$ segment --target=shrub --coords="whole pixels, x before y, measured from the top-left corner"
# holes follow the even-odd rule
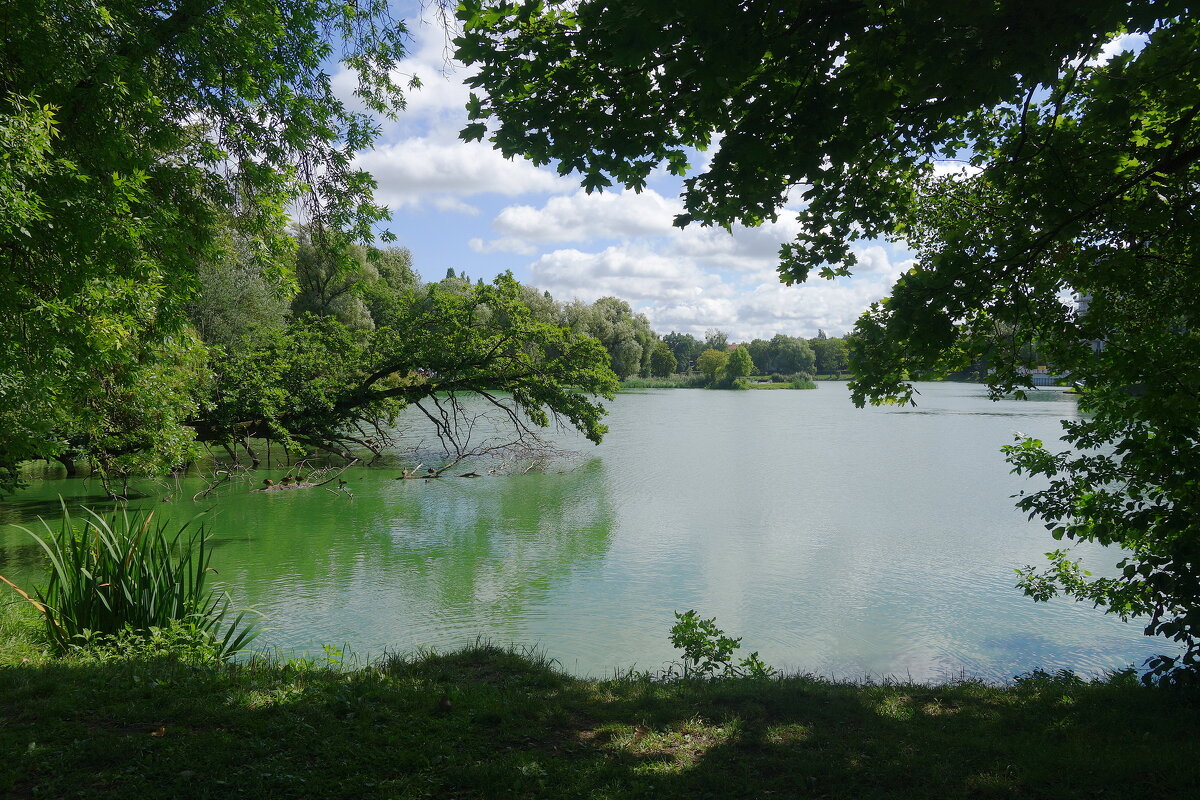
[[[64,506],[62,523],[56,533],[43,520],[44,536],[25,529],[45,551],[50,561],[48,583],[35,588],[32,596],[17,588],[43,615],[50,643],[59,653],[103,640],[109,645],[134,635],[153,640],[162,630],[188,629],[190,638],[208,637],[220,658],[227,659],[243,649],[257,634],[241,612],[229,622],[229,601],[225,594],[206,587],[211,555],[203,527],[186,524],[169,534],[167,522],[155,523],[152,514],[117,512],[108,520],[91,511],[77,526]]]
[[[683,652],[682,677],[734,677],[769,678],[775,674],[775,670],[760,660],[757,650],[736,663],[732,660],[734,651],[740,648],[741,639],[729,637],[715,625],[715,618],[703,620],[693,609],[683,613],[675,612],[676,624],[672,627],[670,637],[672,645]]]
[[[793,375],[789,384],[792,389],[815,389],[817,388],[812,376],[804,372],[800,372]]]

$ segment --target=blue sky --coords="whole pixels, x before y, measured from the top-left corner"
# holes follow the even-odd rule
[[[799,225],[785,208],[777,222],[752,229],[674,228],[671,223],[679,209],[680,180],[662,171],[641,194],[621,190],[587,195],[573,179],[520,160],[505,160],[485,142],[462,143],[457,136],[466,119],[463,107],[468,95],[463,68],[449,62],[448,38],[432,12],[422,13],[418,4],[408,3],[397,6],[413,35],[409,56],[397,71],[420,77],[423,87],[408,93],[408,106],[396,122],[385,122],[375,150],[359,154],[358,163],[379,181],[378,199],[392,210],[391,231],[413,252],[415,265],[426,279],[440,279],[449,267],[486,280],[507,269],[521,281],[551,292],[556,299],[592,301],[604,295],[618,296],[649,317],[652,327],[661,333],[676,330],[701,336],[707,328],[720,328],[739,341],[781,333],[811,337],[821,328],[831,335],[846,333],[868,304],[885,296],[895,279],[911,265],[911,254],[901,247],[863,243],[854,277],[831,282],[815,279],[805,286],[783,287],[775,273],[778,245],[793,238]],[[333,81],[341,96],[351,100],[354,76],[338,71]]]

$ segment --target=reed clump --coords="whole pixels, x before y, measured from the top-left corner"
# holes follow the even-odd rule
[[[50,645],[60,653],[98,641],[130,640],[130,636],[151,639],[163,631],[185,627],[201,639],[209,641],[220,659],[228,659],[245,648],[257,633],[243,611],[232,617],[227,593],[209,586],[211,551],[204,527],[190,522],[172,530],[169,522],[155,520],[153,513],[118,511],[106,518],[88,509],[82,519],[74,519],[64,505],[62,519],[56,531],[43,519],[41,532],[24,529],[45,550],[49,563],[46,583],[27,592],[0,575],[41,613]]]

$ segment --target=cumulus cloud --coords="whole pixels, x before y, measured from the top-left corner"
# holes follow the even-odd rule
[[[438,141],[428,138],[417,138],[383,146],[361,154],[356,159],[356,165],[372,174],[380,184],[375,197],[392,208],[414,207],[425,202],[442,202],[442,210],[465,210],[462,205],[447,204],[443,198],[458,198],[490,193],[512,196],[536,192],[557,192],[567,190],[571,187],[555,174],[537,168],[525,161],[508,160],[485,144]]]
[[[530,266],[533,285],[544,289],[561,298],[576,298],[590,302],[603,296],[614,295],[638,305],[654,302],[671,302],[695,301],[703,297],[718,297],[731,294],[732,289],[717,275],[703,271],[691,262],[662,255],[642,246],[612,246],[599,252],[589,253],[574,249],[561,249],[543,255]]]
[[[694,259],[710,268],[757,274],[772,273],[778,262],[780,246],[794,239],[801,229],[800,223],[794,218],[794,213],[785,209],[778,220],[752,228],[736,225],[728,232],[721,228],[692,226],[676,232],[671,243],[673,252],[683,257]]]
[[[913,264],[907,253],[892,254],[882,245],[868,245],[855,251],[859,260],[855,277],[831,282],[816,279],[805,285],[784,286],[771,273],[761,276],[735,273],[731,276],[711,268],[698,259],[679,255],[668,241],[614,245],[593,253],[565,248],[542,255],[530,265],[531,283],[563,299],[578,298],[589,302],[606,295],[618,296],[649,317],[653,327],[661,332],[677,330],[700,336],[707,328],[722,328],[736,340],[768,338],[776,333],[811,336],[821,328],[832,334],[848,332],[867,305],[887,295],[896,278]]]
[[[523,240],[510,238],[504,238],[486,241],[478,237],[474,237],[468,240],[468,247],[474,252],[482,254],[501,253],[511,253],[529,256],[536,254],[538,249]]]
[[[801,229],[793,210],[783,209],[780,219],[752,228],[735,225],[731,230],[693,225],[681,230],[673,226],[673,220],[683,209],[678,199],[667,198],[650,189],[639,193],[624,191],[589,194],[578,190],[571,194],[551,198],[540,208],[525,204],[506,207],[493,220],[492,226],[501,236],[494,245],[486,245],[487,249],[515,252],[511,242],[522,241],[531,246],[568,242],[585,244],[612,241],[632,244],[651,242],[663,254],[695,262],[710,269],[772,275],[781,245],[795,238]]]
[[[493,227],[503,235],[539,243],[562,242],[583,242],[599,239],[668,235],[673,231],[672,220],[682,209],[682,205],[649,189],[640,193],[625,191],[586,194],[582,190],[570,195],[551,198],[541,209],[526,205],[510,206],[502,210],[493,223]]]

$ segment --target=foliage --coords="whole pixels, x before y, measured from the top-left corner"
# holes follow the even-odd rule
[[[725,369],[728,358],[727,352],[713,349],[706,349],[696,360],[696,366],[699,371],[704,374],[710,384],[716,382]]]
[[[705,348],[704,343],[689,334],[673,331],[661,337],[663,342],[669,347],[676,360],[676,368],[681,372],[690,371],[694,366],[696,359]]]
[[[755,372],[755,365],[747,348],[743,345],[736,348],[728,354],[725,369],[726,376],[731,379],[743,378]]]
[[[597,443],[607,429],[599,422],[605,412],[596,398],[611,398],[618,385],[600,341],[554,323],[540,321],[525,302],[523,289],[507,272],[490,283],[448,288],[436,283],[394,299],[374,321],[372,330],[350,330],[333,316],[301,315],[277,335],[265,338],[256,347],[225,357],[217,363],[217,389],[208,409],[193,422],[201,441],[248,445],[247,438],[271,438],[292,447],[317,447],[350,456],[345,445],[360,445],[376,450],[386,444],[386,428],[401,408],[411,404],[426,412],[450,446],[455,447],[454,398],[461,393],[476,393],[509,417],[519,433],[561,417]]]
[[[755,652],[735,663],[732,655],[740,646],[741,639],[728,637],[715,625],[715,619],[700,619],[694,609],[683,613],[675,612],[676,624],[671,628],[670,640],[673,646],[682,651],[682,678],[730,677],[769,678],[777,673],[774,669],[764,664]]]
[[[650,372],[651,376],[666,378],[673,374],[677,367],[677,361],[669,346],[664,341],[659,341],[654,344],[650,357]]]
[[[308,313],[335,318],[344,326],[353,330],[361,329],[370,330],[374,325],[372,315],[357,288],[360,281],[368,280],[366,248],[354,245],[337,248],[321,247],[313,242],[306,231],[302,230],[298,232],[298,246],[296,258],[296,278],[299,290],[292,300],[292,312],[298,316]],[[377,274],[369,277],[378,278]]]
[[[814,363],[810,369],[818,374],[840,374],[846,371],[848,367],[848,349],[844,340],[839,338],[818,337],[809,342],[814,355]]]
[[[69,452],[66,433],[81,426],[76,416],[94,412],[96,374],[127,374],[149,368],[147,360],[181,334],[197,284],[197,265],[219,260],[221,232],[231,215],[238,218],[244,245],[270,252],[283,249],[285,209],[294,209],[331,239],[366,239],[387,211],[372,202],[373,180],[354,166],[353,154],[370,145],[378,129],[373,114],[393,114],[404,102],[393,68],[403,54],[404,28],[391,20],[384,0],[349,5],[325,0],[146,3],[36,0],[2,5],[0,23],[7,37],[0,54],[0,308],[0,491],[13,487],[17,461]],[[178,405],[157,415],[163,437],[174,440],[186,435],[180,424],[194,398],[177,397]],[[335,95],[328,69],[342,65],[357,78],[357,111]],[[148,383],[126,383],[121,390],[136,392]]]
[[[704,388],[707,384],[707,379],[703,376],[681,376],[677,375],[667,378],[629,378],[621,382],[621,389],[687,388]]]
[[[232,224],[217,235],[213,256],[197,262],[196,293],[189,299],[186,309],[189,322],[204,343],[231,353],[281,329],[288,311],[290,288],[281,276],[293,272],[286,264],[294,260],[294,242],[289,237],[279,244],[284,252],[263,252],[250,237],[240,234]]]
[[[230,654],[223,652],[221,644],[212,634],[189,620],[169,620],[164,627],[153,626],[140,630],[127,626],[113,634],[89,634],[70,646],[71,654],[78,663],[116,663],[132,661],[163,660],[195,666],[216,664],[228,659]]]
[[[1200,402],[1196,184],[1200,171],[1199,20],[1184,1],[946,4],[922,0],[900,4],[740,3],[706,9],[706,14],[676,3],[545,3],[474,0],[460,5],[459,57],[477,69],[465,138],[489,137],[502,152],[577,170],[589,192],[616,183],[639,189],[659,164],[684,175],[691,148],[704,149],[717,133],[721,144],[702,172],[686,180],[680,224],[754,225],[775,218],[784,204],[801,205],[797,240],[783,248],[780,272],[786,282],[850,274],[856,241],[881,238],[904,242],[918,254],[913,267],[860,320],[849,346],[855,402],[911,401],[907,376],[964,371],[986,360],[995,393],[1028,387],[1031,352],[1084,384],[1083,418],[1067,425],[1064,439],[1075,451],[1056,455],[1030,441],[1009,452],[1016,471],[1049,478],[1049,488],[1023,496],[1021,506],[1063,538],[1121,546],[1121,578],[1091,579],[1058,556],[1043,573],[1025,572],[1024,586],[1037,598],[1059,591],[1119,613],[1148,619],[1147,632],[1178,640],[1187,651],[1181,662],[1156,661],[1163,674],[1200,660],[1200,463],[1196,459]],[[1123,33],[1141,36],[1143,49],[1102,59],[1103,48]],[[1085,312],[1066,299],[1073,293],[1089,303]]]
[[[207,638],[220,658],[228,658],[244,649],[257,633],[245,623],[245,611],[230,620],[228,599],[221,593],[207,587],[211,551],[203,528],[184,524],[172,535],[166,522],[154,523],[153,514],[116,513],[108,520],[91,511],[77,526],[64,506],[62,523],[56,532],[43,521],[44,535],[25,529],[45,552],[50,562],[47,583],[34,589],[32,596],[18,589],[43,616],[49,640],[60,653],[77,646],[87,647],[97,636],[117,637],[104,640],[105,648],[137,636],[147,639],[151,648],[175,622],[186,624],[190,639]]]
[[[805,373],[799,373],[792,377],[788,384],[793,389],[803,390],[816,389],[817,387],[811,376]]]
[[[649,376],[651,355],[657,338],[644,315],[634,313],[627,302],[614,297],[602,297],[590,306],[577,301],[566,306],[562,313],[564,323],[577,333],[593,337],[602,343],[609,355],[612,371],[621,379],[634,375]]]
[[[728,350],[729,341],[727,332],[718,329],[706,329],[704,344],[707,349],[712,349],[724,352]]]

